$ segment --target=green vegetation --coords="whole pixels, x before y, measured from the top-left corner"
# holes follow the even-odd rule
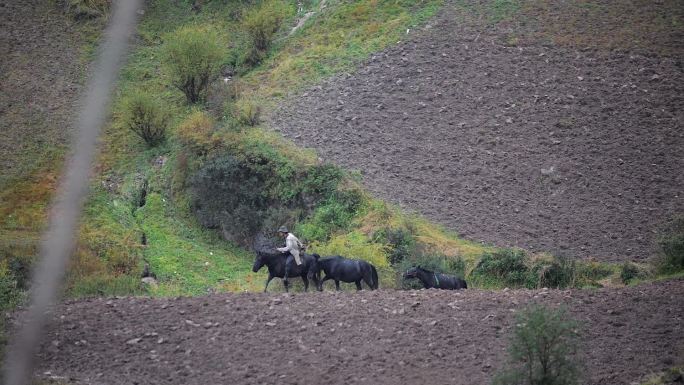
[[[533,305],[519,312],[508,349],[509,358],[508,367],[500,372],[493,380],[493,384],[500,385],[516,384],[535,385],[568,385],[580,383],[580,366],[577,355],[579,346],[578,339],[578,324],[570,318],[564,309],[549,309],[539,305]]]
[[[271,76],[285,51],[290,55],[306,57],[306,66],[318,66],[311,49],[333,46],[341,41],[332,29],[324,32],[335,36],[335,42],[320,41],[313,47],[303,47],[300,42],[313,36],[308,33],[277,40],[278,29],[264,31],[262,21],[273,17],[284,23],[291,17],[292,4],[267,1],[254,8],[239,3],[221,4],[213,2],[203,5],[201,13],[190,13],[183,4],[169,4],[162,0],[151,3],[138,30],[141,41],[123,70],[113,122],[107,130],[99,177],[106,187],[92,194],[81,235],[79,251],[70,275],[70,293],[75,296],[146,292],[157,295],[203,293],[214,290],[255,290],[250,266],[253,256],[234,245],[250,245],[253,236],[262,231],[268,234],[280,224],[293,224],[316,252],[338,253],[371,260],[389,275],[385,243],[370,239],[375,229],[363,219],[373,214],[375,205],[350,176],[335,166],[319,164],[314,153],[301,150],[259,126],[261,112],[273,105],[271,91],[284,86],[295,89],[314,79],[294,76],[277,80]],[[355,33],[356,46],[335,47],[335,55],[349,67],[369,53],[392,42],[390,36],[401,36],[407,23],[414,23],[436,9],[437,1],[419,5],[392,1],[375,8],[375,2],[359,2],[358,6],[331,5],[303,29],[353,14],[361,22],[353,25],[336,21],[335,26]],[[163,103],[170,118],[165,141],[150,149],[140,145],[126,128],[128,101],[139,90],[144,90],[155,102]],[[158,285],[146,288],[136,278],[146,260],[159,279]],[[239,65],[255,46],[261,53],[264,64],[253,69]],[[241,75],[227,83],[210,81],[224,67]],[[364,29],[365,22],[384,25],[383,29]],[[171,87],[185,91],[182,99]],[[186,107],[183,99],[196,105]]]
[[[658,239],[658,243],[661,249],[661,255],[655,262],[658,272],[662,274],[669,274],[678,273],[684,271],[684,216],[680,216],[671,221]]]
[[[674,367],[667,370],[662,373],[650,376],[641,383],[641,385],[666,385],[680,383],[684,380],[684,367]]]
[[[139,136],[150,146],[155,146],[161,143],[165,138],[169,119],[160,102],[148,93],[140,90],[135,90],[124,99],[124,111],[123,124]]]
[[[111,0],[64,0],[63,2],[65,10],[78,20],[83,19],[105,18],[108,14],[111,6]]]
[[[206,100],[207,91],[210,83],[217,78],[221,66],[227,53],[218,33],[214,29],[206,27],[186,26],[176,31],[169,36],[164,48],[164,60],[173,85],[184,93],[188,102],[192,104]]]
[[[243,26],[250,38],[251,44],[245,59],[246,63],[251,66],[259,64],[266,56],[268,51],[272,44],[276,34],[281,27],[285,18],[291,14],[292,7],[280,0],[266,0],[253,9],[249,10],[243,19]]]

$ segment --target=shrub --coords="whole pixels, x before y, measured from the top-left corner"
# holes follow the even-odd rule
[[[171,35],[165,45],[164,52],[164,62],[171,77],[173,85],[184,93],[189,103],[195,103],[206,100],[207,93],[209,85],[218,75],[224,58],[227,54],[227,50],[221,43],[218,35],[213,29],[193,26],[180,29]]]
[[[494,385],[570,385],[579,383],[579,375],[580,365],[577,358],[578,344],[577,322],[571,320],[564,309],[551,310],[539,305],[533,305],[519,312],[516,318],[516,322],[508,350],[509,357],[508,368],[500,372],[493,380]]]
[[[344,176],[342,169],[332,164],[325,164],[317,165],[308,170],[307,175],[303,183],[302,190],[304,193],[312,195],[316,197],[329,197],[333,195]]]
[[[554,256],[552,260],[548,262],[541,261],[534,266],[533,271],[535,271],[537,275],[537,287],[563,288],[573,286],[575,282],[577,269],[575,261],[567,257],[561,256]]]
[[[330,238],[334,232],[348,228],[356,214],[362,202],[362,197],[355,189],[348,191],[338,191],[319,205],[308,220],[301,224],[298,228],[302,236],[312,241],[324,241]]]
[[[532,288],[536,287],[536,279],[531,276],[529,268],[525,263],[526,254],[521,250],[507,249],[503,249],[492,253],[487,253],[482,256],[479,262],[473,271],[473,275],[485,279],[493,279],[502,283],[505,285],[517,287],[524,286]]]
[[[577,265],[577,277],[578,281],[575,286],[587,286],[600,287],[601,285],[597,281],[608,277],[614,273],[613,265],[609,264],[592,261]]]
[[[93,19],[107,16],[111,7],[111,0],[63,0],[65,10],[72,15],[76,20],[87,19]]]
[[[169,115],[164,111],[159,101],[150,94],[144,91],[135,90],[124,99],[124,106],[123,121],[125,126],[134,132],[139,136],[150,146],[155,146],[164,141],[167,127],[169,119]]]
[[[251,43],[247,56],[245,60],[249,65],[255,65],[261,62],[266,56],[266,54],[272,43],[276,34],[280,28],[284,19],[288,16],[290,9],[285,2],[278,0],[268,0],[263,2],[260,6],[247,13],[244,17],[243,22],[243,27],[249,36]]]
[[[270,205],[265,179],[269,176],[254,171],[231,155],[225,155],[206,162],[190,179],[189,184],[193,198],[192,206],[201,224],[209,228],[221,229],[225,237],[243,244],[247,244],[260,228],[265,212]]]
[[[628,284],[636,279],[643,279],[647,278],[651,273],[644,267],[631,262],[625,262],[620,269],[620,279],[624,284]]]
[[[659,273],[676,273],[684,270],[684,216],[679,216],[670,222],[659,238],[658,243],[661,249],[661,255],[656,261],[656,267]]]
[[[389,249],[388,259],[391,265],[395,265],[400,263],[415,252],[416,244],[414,237],[409,230],[401,228],[391,229],[393,228],[386,228],[378,231],[374,234],[374,239],[379,242],[386,243]]]
[[[192,113],[183,121],[179,125],[176,130],[176,135],[180,143],[196,155],[205,155],[210,150],[219,145],[220,141],[213,137],[214,127],[215,122],[211,116],[205,112],[199,110]]]
[[[257,126],[260,122],[261,112],[261,108],[255,101],[244,99],[239,99],[233,104],[232,114],[235,120],[236,120],[243,125],[252,126]]]

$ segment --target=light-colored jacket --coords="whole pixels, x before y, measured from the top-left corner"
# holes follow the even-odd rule
[[[302,244],[296,236],[292,233],[288,233],[286,240],[286,247],[278,248],[277,250],[283,253],[287,253],[288,252],[293,255],[296,264],[301,265],[300,251],[302,247]]]

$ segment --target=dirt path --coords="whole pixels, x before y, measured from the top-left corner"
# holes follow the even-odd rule
[[[82,300],[64,303],[54,314],[55,320],[40,354],[42,376],[64,376],[77,383],[94,384],[270,384],[360,383],[375,384],[431,383],[440,384],[486,384],[502,362],[515,311],[531,301],[551,305],[564,304],[575,318],[583,323],[583,336],[586,366],[586,384],[629,384],[645,375],[682,363],[684,335],[684,279],[621,289],[550,291],[515,290],[498,292],[471,290],[452,292],[430,290],[289,294],[229,294],[198,298],[164,299],[135,298]]]
[[[666,57],[615,50],[573,49],[532,42],[505,43],[517,31],[509,24],[493,26],[478,20],[464,20],[449,5],[430,26],[402,44],[374,56],[353,75],[338,77],[308,90],[270,118],[272,126],[300,144],[316,148],[325,159],[362,172],[365,184],[376,194],[436,220],[467,237],[500,245],[608,260],[643,259],[655,252],[654,237],[662,221],[684,211],[684,90],[683,55]]]

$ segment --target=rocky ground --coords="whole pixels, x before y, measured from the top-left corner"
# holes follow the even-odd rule
[[[485,19],[470,18],[451,3],[424,30],[407,34],[406,41],[373,57],[352,75],[341,76],[305,91],[271,117],[271,125],[299,144],[317,149],[323,158],[362,173],[364,183],[379,196],[421,213],[470,238],[500,245],[605,260],[644,259],[654,254],[656,234],[664,221],[684,212],[684,79],[681,43],[672,37],[682,30],[674,27],[659,41],[670,50],[665,55],[649,52],[549,44],[542,39],[528,38],[532,22],[517,27],[514,23],[493,24]],[[587,25],[580,31],[564,31],[562,37],[587,37],[595,26]],[[610,4],[610,11],[629,16],[626,8],[632,1]],[[539,16],[522,13],[516,17],[536,20]]]
[[[551,306],[564,305],[571,316],[581,322],[584,384],[631,384],[646,375],[683,363],[684,319],[684,280],[676,280],[619,289],[575,290],[439,291],[435,290],[278,294],[227,294],[196,298],[157,299],[143,298],[96,299],[65,302],[54,313],[54,322],[41,349],[39,376],[65,379],[68,383],[97,384],[305,384],[338,383],[396,384],[415,383],[486,384],[505,359],[505,350],[516,310],[534,302]]]

